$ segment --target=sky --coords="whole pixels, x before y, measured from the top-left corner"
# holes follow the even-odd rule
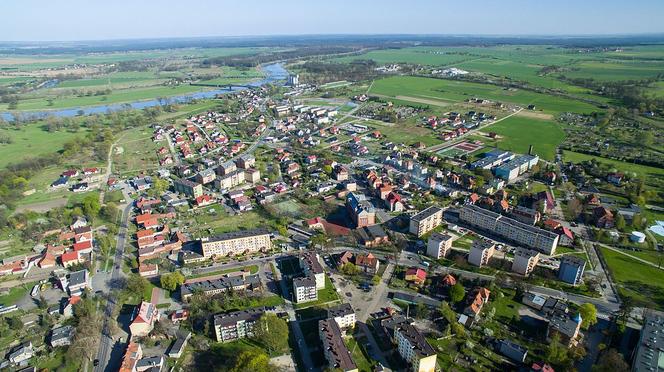
[[[594,35],[664,33],[664,0],[471,0],[459,1],[437,0],[326,0],[243,0],[108,0],[0,0],[0,41],[66,41],[178,37],[322,34],[461,34],[494,35]]]

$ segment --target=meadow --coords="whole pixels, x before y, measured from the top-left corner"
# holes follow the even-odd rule
[[[473,97],[526,106],[532,104],[547,113],[574,112],[581,113],[589,113],[600,110],[591,104],[562,97],[548,95],[520,89],[507,89],[494,85],[442,79],[404,76],[396,76],[375,81],[370,93],[388,96],[406,100],[410,97],[425,99],[435,99],[453,102],[461,102]]]
[[[6,144],[0,144],[0,169],[5,167],[9,164],[19,162],[26,159],[27,156],[37,156],[55,152],[62,150],[64,143],[78,136],[84,136],[86,131],[81,131],[74,133],[67,131],[60,131],[56,133],[52,133],[47,131],[43,122],[37,122],[21,126],[18,129],[8,126],[0,128],[0,135],[6,135],[11,139],[12,143]]]
[[[538,155],[543,159],[551,161],[555,160],[555,154],[557,146],[564,141],[565,134],[558,124],[552,121],[541,120],[517,116],[513,116],[490,126],[481,129],[485,132],[494,132],[503,137],[497,141],[497,146],[502,149],[509,150],[518,153],[527,153],[530,145],[533,145],[533,152]]]
[[[563,160],[566,162],[580,163],[586,161],[594,160],[600,163],[606,164],[622,172],[631,172],[637,175],[646,177],[647,183],[660,186],[664,180],[664,169],[660,168],[637,164],[630,163],[591,155],[564,150],[563,153]]]

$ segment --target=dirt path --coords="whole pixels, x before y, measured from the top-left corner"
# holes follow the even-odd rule
[[[21,205],[16,208],[15,213],[19,213],[27,211],[31,211],[41,213],[46,212],[54,208],[66,206],[68,202],[68,197],[63,197],[61,198],[47,201],[43,202]]]
[[[538,112],[527,110],[523,110],[518,113],[518,116],[528,117],[531,118],[543,120],[553,120],[554,116],[551,114],[549,114]]]

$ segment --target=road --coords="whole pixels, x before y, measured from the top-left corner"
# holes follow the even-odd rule
[[[116,303],[110,292],[110,288],[106,288],[108,296],[106,306],[104,313],[104,321],[102,333],[96,359],[99,359],[99,365],[93,369],[95,372],[99,372],[116,370],[119,365],[119,360],[114,363],[110,358],[115,342],[110,333],[110,327],[109,323],[115,308]],[[114,257],[114,263],[112,268],[110,282],[114,282],[124,276],[121,269],[124,251],[127,238],[127,228],[128,220],[132,207],[132,201],[127,197],[128,201],[124,208],[119,231],[117,237],[116,251]]]

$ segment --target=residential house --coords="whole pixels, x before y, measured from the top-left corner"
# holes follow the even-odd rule
[[[159,313],[157,307],[151,302],[142,301],[136,312],[132,322],[129,327],[132,336],[136,336],[143,337],[148,335],[154,327],[154,323],[159,320]]]
[[[420,286],[420,285],[424,284],[427,275],[425,270],[418,268],[410,268],[406,270],[404,279],[408,282],[413,283],[416,285]]]

